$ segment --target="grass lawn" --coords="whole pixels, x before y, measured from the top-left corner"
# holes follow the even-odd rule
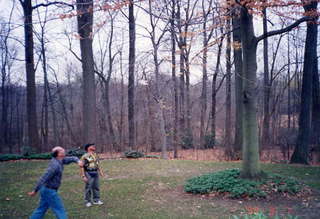
[[[319,218],[320,212],[320,198],[318,194],[304,200],[298,199],[290,200],[279,198],[279,200],[234,200],[221,197],[216,197],[186,194],[182,191],[185,179],[205,173],[231,168],[239,168],[241,163],[225,162],[192,161],[180,160],[153,160],[102,160],[102,165],[107,176],[100,180],[101,197],[105,205],[86,208],[83,201],[83,189],[84,185],[79,176],[79,168],[73,164],[65,167],[63,181],[59,191],[70,218],[100,219],[109,218],[128,218],[132,219],[143,218],[228,218],[232,215],[238,215],[252,208],[258,208],[264,211],[274,207],[280,212],[285,212],[288,208],[294,215],[299,215],[303,218]],[[39,176],[45,171],[48,161],[20,161],[16,162],[0,162],[0,218],[8,219],[15,218],[19,219],[27,218],[38,204],[38,196],[33,198],[28,197],[26,193],[32,190]],[[316,190],[320,190],[320,167],[312,167],[275,164],[262,164],[262,168],[266,171],[294,177],[302,181]],[[51,212],[44,218],[55,218]]]

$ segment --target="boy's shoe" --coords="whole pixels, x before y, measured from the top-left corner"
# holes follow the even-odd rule
[[[92,205],[92,203],[91,202],[87,202],[86,205],[86,207],[91,207]]]
[[[94,201],[93,204],[98,205],[102,205],[104,203],[100,200],[96,201]]]

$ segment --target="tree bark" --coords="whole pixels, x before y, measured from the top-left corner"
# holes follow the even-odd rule
[[[20,4],[22,4],[24,15],[24,25],[25,47],[25,60],[26,70],[27,92],[27,112],[28,134],[28,142],[29,146],[34,148],[40,152],[41,150],[41,146],[39,143],[39,137],[37,119],[37,112],[36,89],[35,75],[34,58],[34,54],[33,27],[32,15],[33,9],[31,0],[25,0]]]
[[[135,145],[135,109],[134,105],[135,93],[135,27],[134,8],[134,4],[133,0],[130,0],[129,11],[129,72],[128,93],[128,112],[129,134],[129,148],[132,149]]]
[[[312,93],[312,84],[315,67],[315,62],[317,62],[317,26],[316,22],[317,18],[315,18],[313,22],[307,22],[307,32],[306,36],[304,57],[303,74],[302,84],[301,101],[301,107],[299,121],[299,131],[295,149],[290,161],[292,163],[309,164],[309,146],[311,134],[311,127]],[[306,13],[317,9],[317,1],[313,1],[308,4],[303,6]]]
[[[312,128],[313,136],[312,134],[313,139],[313,143],[315,144],[314,152],[315,150],[318,154],[319,155],[317,159],[320,161],[320,86],[319,81],[318,64],[316,59],[314,63],[313,80],[313,94],[312,101],[313,99],[312,106]]]
[[[83,97],[82,101],[83,107],[83,143],[95,143],[96,139],[96,91],[94,69],[93,51],[92,47],[93,21],[93,1],[89,0],[77,0],[77,10],[82,14],[79,16],[77,16],[78,24],[78,32],[80,36],[80,45],[82,65],[83,89]]]
[[[175,30],[175,14],[176,0],[172,1],[172,8],[170,24],[171,26],[171,42],[172,48],[171,53],[171,57],[172,79],[173,83],[174,103],[174,107],[173,136],[173,143],[174,153],[173,157],[178,159],[178,140],[179,132],[178,134],[179,113],[178,115],[179,110],[179,106],[178,87],[176,73],[176,57],[175,55],[176,51]]]
[[[205,143],[205,131],[204,127],[205,125],[205,121],[207,109],[207,83],[208,79],[207,68],[207,61],[208,51],[207,47],[208,47],[207,33],[206,28],[207,30],[206,19],[203,24],[203,30],[204,28],[203,35],[203,56],[202,61],[203,59],[202,66],[202,82],[201,99],[201,103],[200,122],[200,146],[203,147]]]
[[[234,30],[233,33],[233,41],[234,47],[233,51],[234,55],[235,79],[235,126],[234,149],[234,153],[235,159],[241,159],[241,153],[243,141],[243,128],[242,124],[243,112],[243,94],[242,96],[243,90],[243,71],[242,66],[243,68],[242,57],[241,36],[240,25],[240,21],[239,17],[235,12],[232,19],[232,25]],[[239,8],[236,9],[239,10]]]
[[[262,139],[262,144],[263,146],[268,144],[269,143],[270,135],[269,131],[270,129],[270,111],[269,113],[270,105],[270,90],[269,71],[268,50],[268,38],[264,38],[263,41],[263,50],[264,70],[264,83],[263,90],[264,96],[263,117]],[[263,33],[266,34],[268,30],[267,23],[267,11],[265,7],[263,10]]]
[[[241,11],[240,23],[243,58],[243,73],[244,77],[243,84],[243,121],[244,134],[243,143],[243,164],[241,174],[242,177],[247,178],[254,178],[258,177],[260,173],[259,154],[258,128],[256,110],[257,112],[256,103],[256,86],[257,88],[256,79],[257,64],[256,57],[257,43],[256,39],[254,35],[253,18],[246,8],[242,8]]]
[[[229,159],[233,159],[233,155],[232,146],[231,141],[232,143],[231,134],[231,66],[232,68],[231,61],[231,32],[230,34],[231,27],[230,20],[229,18],[226,22],[226,31],[228,32],[227,36],[226,53],[226,108],[225,129],[225,147],[226,157]]]
[[[287,83],[288,89],[287,91],[288,97],[287,113],[288,119],[287,126],[289,133],[291,129],[291,85],[291,73],[290,55],[290,35],[288,32],[288,52],[287,50],[288,66],[287,77],[288,85]]]
[[[116,139],[112,122],[112,117],[111,112],[110,101],[109,90],[111,78],[113,70],[113,65],[114,59],[116,55],[112,55],[112,47],[114,32],[114,19],[110,14],[110,35],[108,47],[108,53],[109,61],[108,59],[109,65],[109,66],[107,78],[105,82],[105,106],[108,124],[109,129],[109,133],[111,140],[112,146],[115,147],[116,145]]]
[[[121,82],[121,90],[120,113],[120,117],[119,134],[120,146],[123,151],[125,149],[124,144],[125,140],[124,135],[123,129],[124,131],[124,97],[125,93],[124,78],[123,70],[122,55],[122,51],[120,51],[120,64]]]
[[[158,118],[160,125],[159,129],[160,127],[161,151],[161,157],[162,159],[166,159],[168,158],[167,151],[167,135],[165,127],[165,102],[163,98],[162,97],[160,90],[160,71],[159,73],[160,63],[158,57],[158,51],[162,37],[163,37],[165,32],[161,33],[157,39],[156,32],[156,26],[157,22],[154,19],[152,13],[152,7],[151,0],[148,1],[149,5],[149,16],[151,28],[152,30],[148,33],[150,33],[151,42],[153,47],[153,59],[154,63],[155,83],[156,92],[155,94],[155,98],[157,102],[157,120]]]
[[[211,103],[211,136],[212,140],[214,143],[215,146],[216,144],[216,97],[218,89],[216,88],[217,78],[219,73],[219,69],[220,65],[222,48],[223,43],[223,39],[221,39],[220,43],[218,44],[217,63],[216,61],[215,71],[212,77],[212,84]]]
[[[42,26],[41,35],[41,40],[40,38],[41,43],[42,63],[43,72],[44,76],[44,82],[43,101],[43,112],[44,116],[41,127],[42,127],[43,146],[45,150],[48,150],[48,138],[49,130],[48,111],[48,89],[49,83],[48,85],[47,68],[47,63],[45,46],[44,37],[44,26]]]

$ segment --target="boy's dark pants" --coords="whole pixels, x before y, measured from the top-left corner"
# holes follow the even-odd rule
[[[92,197],[94,202],[99,201],[100,199],[99,182],[99,175],[97,171],[91,172],[87,172],[86,170],[85,174],[88,180],[86,183],[85,188],[85,198],[86,202],[91,202],[91,197]]]

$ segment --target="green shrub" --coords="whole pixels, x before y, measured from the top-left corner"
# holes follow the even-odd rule
[[[69,156],[75,156],[79,158],[81,158],[86,152],[86,151],[80,148],[72,148],[74,149],[70,149],[67,153],[66,155]]]
[[[51,153],[41,153],[37,154],[32,154],[28,156],[25,157],[28,159],[51,159],[52,157]]]
[[[146,155],[143,157],[148,158],[154,158],[159,159],[161,157],[158,155]]]
[[[239,178],[240,173],[240,169],[231,169],[207,174],[187,180],[184,188],[186,192],[204,194],[212,192],[226,192],[230,193],[232,197],[239,197],[247,195],[250,196],[265,196],[265,193],[258,189],[260,182],[251,181],[249,180]]]
[[[214,148],[216,144],[216,140],[213,136],[212,134],[208,134],[210,135],[205,135],[204,139],[204,143],[203,147],[206,149],[210,149]]]
[[[270,174],[269,176],[270,180],[270,184],[272,187],[274,189],[279,192],[284,192],[292,194],[295,194],[301,191],[302,187],[302,185],[296,180],[292,178],[283,177],[283,176],[276,174]]]
[[[193,140],[192,135],[184,135],[186,136],[182,136],[181,142],[183,150],[184,149],[189,149],[193,148]]]
[[[133,150],[128,151],[124,152],[124,156],[127,158],[139,158],[144,157],[144,154],[141,152]]]
[[[17,154],[4,154],[0,155],[0,161],[4,161],[17,160],[24,158],[24,156]]]
[[[32,154],[35,154],[36,152],[35,148],[33,148],[29,146],[23,146],[21,149],[21,154],[24,156],[28,156]]]
[[[282,177],[278,175],[267,175],[267,177],[259,181],[256,181],[245,179],[240,178],[240,169],[229,169],[221,171],[207,174],[187,180],[184,189],[187,192],[197,194],[205,194],[213,192],[228,193],[235,198],[250,196],[248,197],[264,197],[268,194],[266,192],[271,191],[284,192],[294,194],[300,191],[301,186],[296,180],[289,178]]]

